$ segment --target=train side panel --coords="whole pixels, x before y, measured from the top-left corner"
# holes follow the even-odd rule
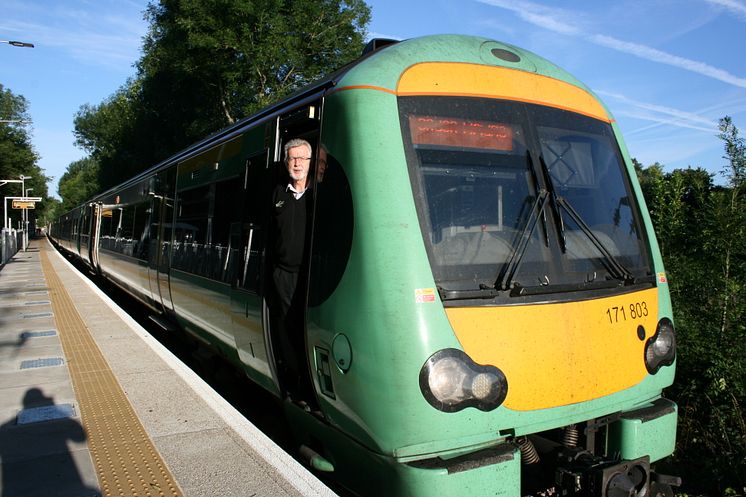
[[[173,309],[168,311],[186,330],[220,350],[226,358],[245,371],[250,378],[271,391],[277,391],[271,374],[269,354],[263,324],[263,290],[261,286],[266,228],[255,211],[265,197],[264,179],[268,165],[265,138],[265,123],[258,123],[238,134],[180,162],[176,168],[176,184],[169,272],[170,293]],[[245,247],[249,233],[252,237],[252,248]]]

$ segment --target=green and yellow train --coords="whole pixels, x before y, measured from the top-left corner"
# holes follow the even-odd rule
[[[670,495],[679,478],[657,474],[650,465],[673,453],[678,407],[661,393],[675,378],[675,337],[666,273],[636,176],[616,123],[607,108],[588,88],[554,64],[520,48],[484,38],[448,35],[393,42],[374,41],[359,60],[273,106],[194,145],[61,217],[51,227],[51,237],[62,247],[225,356],[282,402],[310,466],[333,473],[339,483],[361,495],[412,496],[572,495],[609,497]],[[269,192],[282,177],[282,144],[299,136],[314,146],[318,170],[312,187],[314,203],[304,281],[304,373],[313,389],[305,410],[289,399],[277,366],[281,354],[268,316]]]

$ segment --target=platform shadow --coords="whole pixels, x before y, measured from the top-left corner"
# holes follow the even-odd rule
[[[0,340],[0,349],[8,347],[14,349],[14,350],[10,357],[15,357],[20,353],[20,349],[25,345],[28,340],[28,332],[20,332],[15,340]],[[0,328],[4,323],[4,321],[0,315]]]
[[[99,489],[89,486],[84,482],[74,455],[68,444],[85,442],[87,438],[84,428],[77,420],[69,416],[62,406],[55,404],[53,397],[48,397],[38,388],[30,388],[25,392],[23,400],[23,411],[0,425],[0,461],[2,461],[0,497],[16,497],[32,495],[50,495],[92,497],[101,495]],[[85,451],[77,451],[79,455]]]

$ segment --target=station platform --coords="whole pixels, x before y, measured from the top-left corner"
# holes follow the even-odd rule
[[[11,497],[167,496],[172,497],[332,496],[336,495],[304,467],[269,439],[67,262],[46,239],[32,240],[26,252],[18,252],[0,271],[0,496]]]

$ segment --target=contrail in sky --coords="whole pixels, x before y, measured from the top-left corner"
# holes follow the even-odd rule
[[[591,35],[590,40],[599,45],[637,56],[641,58],[669,65],[707,76],[738,87],[746,88],[746,78],[737,77],[724,70],[715,67],[705,63],[667,53],[654,48],[632,42],[628,42],[604,35],[597,35]]]
[[[746,78],[738,77],[726,71],[702,62],[678,56],[644,45],[617,39],[606,35],[588,33],[574,25],[571,21],[579,17],[569,10],[547,7],[533,2],[516,0],[477,0],[482,3],[509,10],[514,12],[525,21],[542,28],[565,35],[583,37],[595,44],[633,55],[648,60],[676,67],[724,82],[737,87],[746,88]],[[733,0],[705,0],[743,14],[746,19],[746,6]]]
[[[661,105],[633,100],[621,94],[604,91],[600,90],[595,93],[623,102],[637,110],[623,110],[617,113],[644,120],[656,122],[656,124],[625,133],[627,137],[635,133],[648,130],[661,125],[666,125],[698,130],[714,134],[717,130],[718,123],[699,114],[686,111]]]
[[[734,13],[743,20],[746,21],[746,5],[742,4],[735,0],[705,0],[706,2],[724,7]]]

